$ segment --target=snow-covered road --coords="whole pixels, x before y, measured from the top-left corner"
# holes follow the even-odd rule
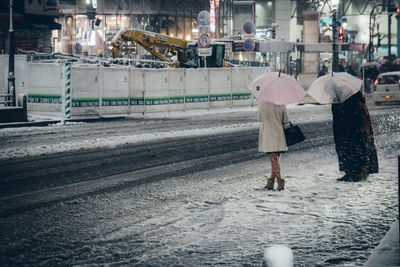
[[[340,183],[335,180],[342,175],[337,169],[337,158],[332,144],[310,147],[285,153],[282,158],[282,174],[287,184],[286,190],[281,192],[270,192],[262,189],[269,171],[266,158],[259,158],[159,180],[95,194],[82,194],[59,201],[51,201],[51,194],[61,195],[77,189],[70,186],[57,187],[52,192],[42,191],[26,197],[15,195],[2,200],[2,205],[11,200],[16,206],[25,201],[33,203],[40,198],[50,204],[14,214],[1,213],[0,222],[0,265],[53,265],[197,266],[212,265],[241,266],[262,266],[264,249],[274,244],[283,244],[293,249],[295,266],[361,266],[397,217],[397,156],[400,150],[398,112],[394,110],[380,120],[380,124],[375,126],[381,172],[370,176],[366,182],[354,183]],[[110,147],[120,145],[118,137],[133,135],[131,139],[122,142],[140,142],[140,136],[154,129],[151,138],[176,138],[182,135],[220,133],[256,129],[255,111],[227,115],[222,118],[216,115],[179,119],[142,120],[99,125],[77,124],[39,128],[9,129],[0,130],[3,160],[25,156],[58,152],[57,143],[70,144],[68,151],[80,148]],[[294,107],[290,109],[293,121],[300,123],[330,118],[330,110],[325,105],[310,108]],[[149,170],[145,169],[78,183],[72,186],[92,189],[103,184],[130,180]],[[160,166],[152,170],[162,176],[171,166]],[[88,140],[97,140],[94,147],[85,145]],[[374,110],[374,115],[384,114],[386,110]],[[12,153],[14,148],[20,149],[19,153]]]
[[[253,107],[210,111],[195,111],[183,113],[173,113],[149,114],[143,117],[138,115],[131,119],[119,121],[110,121],[95,123],[71,122],[66,125],[59,124],[53,124],[48,127],[29,127],[0,129],[0,160],[70,151],[78,151],[83,149],[112,148],[126,144],[135,144],[148,141],[190,136],[201,136],[218,133],[228,133],[233,131],[259,128],[259,123],[256,116],[257,108]],[[308,105],[288,105],[290,119],[294,123],[305,123],[331,120],[330,105]],[[371,106],[371,115],[387,114],[389,109],[392,113],[399,112],[395,107],[379,107]]]
[[[261,266],[264,249],[274,244],[288,245],[294,252],[296,266],[361,266],[397,216],[397,163],[394,148],[385,149],[380,154],[380,173],[371,175],[366,183],[339,183],[334,180],[341,175],[337,170],[335,154],[331,146],[286,153],[282,159],[282,173],[287,181],[287,189],[282,192],[269,192],[262,190],[267,170],[266,159],[260,159],[146,184],[100,195],[81,197],[0,219],[2,241],[0,247],[0,262],[4,264],[87,265],[102,265],[193,266],[216,265],[241,266]]]

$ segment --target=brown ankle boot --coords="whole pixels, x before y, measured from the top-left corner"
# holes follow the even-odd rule
[[[285,180],[281,178],[279,178],[278,180],[277,178],[278,187],[277,185],[277,190],[279,191],[284,190],[285,182]]]
[[[273,190],[274,188],[274,183],[275,179],[271,178],[268,178],[267,180],[267,184],[264,188],[269,190]]]

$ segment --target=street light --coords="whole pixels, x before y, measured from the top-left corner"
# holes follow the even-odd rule
[[[12,92],[12,105],[16,107],[15,86],[14,65],[14,39],[13,18],[13,0],[10,0],[10,17],[9,38],[9,62],[8,83],[8,94],[9,96]]]
[[[336,41],[337,35],[337,28],[338,24],[337,17],[337,9],[333,9],[331,16],[332,18],[332,41],[333,39],[332,48],[332,70],[333,72],[337,72],[338,68],[339,58],[338,54]],[[334,2],[333,0],[332,3]]]

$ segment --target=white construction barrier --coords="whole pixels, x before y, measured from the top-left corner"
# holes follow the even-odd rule
[[[27,64],[26,55],[15,55],[14,60],[14,64],[16,95],[27,93],[26,75],[27,73]],[[9,63],[9,59],[8,55],[0,55],[0,94],[7,93],[8,91],[8,81]]]
[[[33,110],[39,111],[62,112],[62,99],[61,99],[64,88],[64,64],[54,63],[25,63],[24,74],[20,73],[18,74],[24,76],[24,89],[28,96],[28,111]]]
[[[232,107],[232,68],[213,68],[209,69],[210,81],[210,108],[221,107]]]
[[[185,71],[184,69],[173,69],[173,70],[169,72],[168,79],[168,111],[184,111],[185,109],[185,94],[186,96],[185,90],[186,86]]]
[[[159,112],[168,110],[168,93],[169,73],[175,70],[165,69],[150,69],[145,72],[144,78],[145,92],[145,98],[146,112]]]
[[[129,94],[130,88],[129,84],[130,78],[130,72],[129,68],[111,68],[99,67],[99,83],[98,90],[100,90],[100,95],[102,100],[100,104],[100,114],[129,114]]]
[[[129,85],[129,89],[130,107],[129,114],[136,113],[145,113],[146,111],[145,98],[145,78],[144,78],[147,71],[148,70],[142,69],[131,68],[130,71],[129,78],[130,76]]]
[[[87,116],[101,116],[100,107],[101,103],[100,100],[102,96],[102,91],[100,87],[103,83],[99,67],[95,66],[87,65],[89,66],[80,65],[74,66],[73,64],[71,74],[71,81],[72,103],[71,116],[78,116],[82,115]]]
[[[193,109],[210,109],[209,102],[210,88],[209,69],[185,69],[186,77],[186,93],[185,97],[186,109],[190,110]]]
[[[178,111],[197,109],[205,109],[225,107],[249,106],[256,103],[247,88],[248,84],[258,75],[269,70],[269,68],[246,68],[176,69],[142,69],[125,66],[117,67],[107,67],[73,63],[71,71],[71,92],[72,102],[71,113],[72,117],[81,116],[95,116],[95,117],[153,112]],[[60,63],[26,63],[18,68],[19,74],[19,90],[28,94],[28,110],[53,111],[61,112],[61,99],[64,86],[64,72],[65,62]],[[5,75],[1,72],[0,77]]]

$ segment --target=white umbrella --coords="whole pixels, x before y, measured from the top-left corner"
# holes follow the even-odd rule
[[[312,97],[318,102],[322,104],[341,103],[343,102],[356,93],[360,90],[362,84],[362,80],[347,73],[343,72],[335,72],[322,76],[318,78],[312,83],[307,92]]]
[[[276,105],[288,104],[293,103],[297,103],[301,101],[306,94],[306,92],[297,81],[290,75],[278,72],[268,72],[262,74],[255,78],[253,82],[248,86],[248,88],[256,98],[257,100],[272,103]]]

